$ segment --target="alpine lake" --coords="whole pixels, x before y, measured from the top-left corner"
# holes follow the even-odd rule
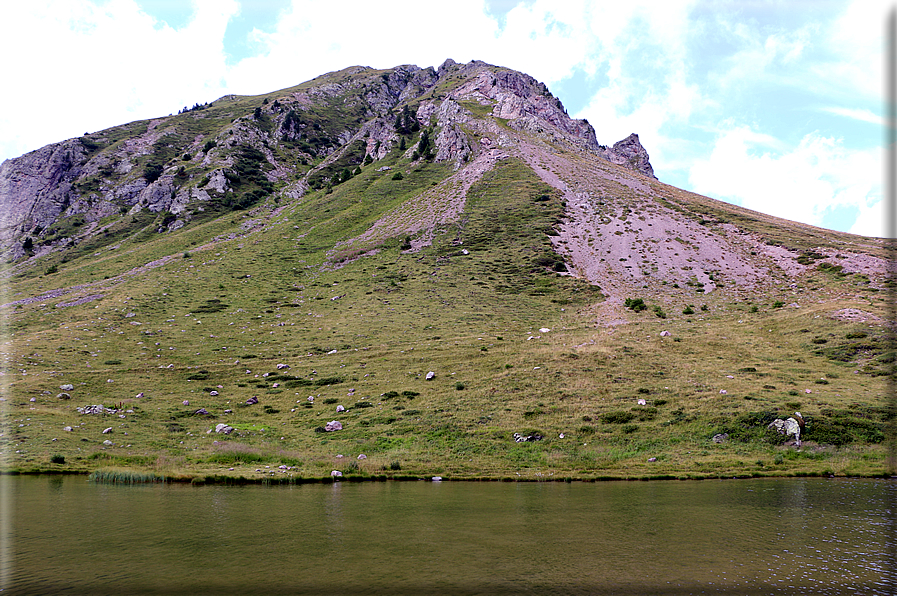
[[[897,482],[883,479],[811,478],[680,481],[562,482],[342,482],[280,486],[239,486],[166,484],[120,485],[91,482],[84,476],[20,476],[2,476],[0,589],[11,594],[775,594],[893,594]]]

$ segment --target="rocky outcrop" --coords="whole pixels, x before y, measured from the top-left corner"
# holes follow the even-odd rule
[[[652,178],[656,178],[652,167],[650,163],[648,153],[641,144],[637,134],[633,133],[624,139],[614,144],[612,148],[603,148],[601,155],[613,163],[619,164]]]
[[[73,184],[81,174],[81,169],[86,161],[86,151],[78,140],[74,139],[60,143],[52,144],[14,159],[7,160],[0,164],[0,243],[5,243],[17,236],[31,233],[35,230],[49,227],[63,214],[77,194],[73,189]]]

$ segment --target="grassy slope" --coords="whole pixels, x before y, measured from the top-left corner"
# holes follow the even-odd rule
[[[333,468],[349,474],[430,475],[508,478],[676,476],[698,477],[741,474],[877,474],[884,468],[884,450],[880,444],[885,365],[881,326],[833,321],[827,314],[849,306],[884,316],[884,297],[854,286],[851,278],[819,271],[800,278],[802,308],[773,308],[773,302],[786,296],[760,293],[751,302],[734,300],[725,290],[694,298],[695,314],[626,313],[631,324],[596,328],[589,313],[601,296],[598,289],[542,267],[554,257],[546,234],[562,215],[561,198],[516,160],[506,160],[470,190],[464,220],[438,231],[433,245],[417,253],[401,252],[401,237],[382,244],[380,252],[333,269],[321,266],[336,242],[357,236],[382,214],[447,174],[444,166],[425,165],[399,181],[373,167],[328,193],[319,190],[288,206],[246,237],[209,243],[251,220],[264,223],[274,204],[254,212],[235,212],[170,235],[132,235],[116,249],[73,253],[54,275],[35,273],[14,279],[3,302],[89,282],[97,285],[69,295],[6,310],[13,352],[4,367],[4,468],[17,470],[139,468],[161,473],[261,477],[265,475],[327,476]],[[771,417],[787,415],[799,408],[828,443],[799,451],[764,440],[762,429]],[[761,225],[796,246],[805,233],[708,200],[699,206],[716,216],[740,217],[739,226]],[[103,416],[79,415],[74,407],[100,403],[134,411]],[[121,275],[164,256],[172,258],[145,274]],[[227,436],[206,433],[221,421],[237,427],[238,434]],[[514,443],[513,432],[544,434],[540,442]],[[329,434],[315,431],[331,420],[341,420],[345,430]],[[104,297],[81,305],[55,306],[94,293]],[[74,384],[71,401],[56,398],[63,383]],[[733,439],[718,445],[708,439],[720,431]],[[671,195],[681,206],[697,198]],[[66,464],[50,464],[52,455],[64,456]],[[294,469],[272,473],[281,463]],[[193,415],[202,406],[211,416]],[[258,395],[257,406],[243,403]],[[349,411],[336,415],[337,403]]]

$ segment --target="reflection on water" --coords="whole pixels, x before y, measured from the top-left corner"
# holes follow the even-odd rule
[[[393,482],[273,487],[110,486],[88,483],[84,477],[3,477],[13,501],[12,561],[5,561],[11,593],[269,593],[636,594],[738,593],[743,594],[891,594],[896,587],[888,567],[894,531],[890,515],[897,484],[882,480],[767,479],[693,482],[531,483],[467,483]]]

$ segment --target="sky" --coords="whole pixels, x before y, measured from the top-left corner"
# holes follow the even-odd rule
[[[4,93],[0,93],[0,160],[16,157],[45,145],[135,120],[161,116],[229,94],[260,94],[295,85],[324,73],[355,65],[386,68],[402,64],[438,67],[447,57],[461,63],[476,59],[522,71],[545,83],[574,117],[589,119],[600,143],[608,145],[637,132],[660,181],[761,212],[822,227],[871,236],[884,236],[884,76],[885,16],[894,4],[887,0],[627,0],[453,0],[449,2],[341,0],[30,0],[0,3],[0,53],[3,57]]]

